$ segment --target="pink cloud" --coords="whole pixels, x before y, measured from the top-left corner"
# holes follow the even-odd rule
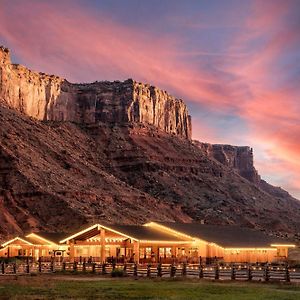
[[[177,45],[178,41],[174,38],[158,35],[145,34],[139,30],[131,27],[126,27],[110,20],[107,16],[101,15],[94,16],[91,12],[84,10],[73,2],[63,1],[58,10],[56,5],[42,1],[27,0],[26,7],[19,4],[23,1],[4,1],[0,15],[0,36],[4,37],[20,57],[30,65],[40,67],[46,72],[57,73],[74,81],[83,80],[116,79],[116,73],[123,79],[130,77],[139,80],[147,81],[159,86],[166,86],[170,89],[190,99],[205,99],[209,102],[214,102],[216,106],[223,97],[225,91],[216,89],[217,76],[205,70],[188,63],[180,61],[177,56]],[[77,70],[82,69],[82,73]]]
[[[257,143],[261,145],[267,143],[270,148],[268,166],[260,164],[263,173],[267,174],[268,169],[287,170],[298,180],[289,180],[288,187],[300,181],[299,169],[300,145],[300,129],[299,120],[300,106],[296,100],[300,98],[298,92],[283,85],[274,86],[274,79],[282,74],[274,74],[274,69],[280,57],[300,40],[297,25],[289,26],[285,25],[287,15],[298,7],[293,1],[255,1],[248,19],[244,20],[239,32],[233,37],[231,45],[221,51],[224,55],[209,53],[200,49],[185,52],[179,47],[183,42],[177,35],[152,34],[141,29],[125,26],[111,19],[108,15],[101,14],[97,15],[72,1],[60,1],[59,7],[51,2],[27,0],[25,6],[23,0],[2,0],[0,14],[0,35],[26,64],[41,71],[58,74],[73,81],[125,79],[129,77],[150,83],[169,90],[187,100],[198,102],[216,112],[234,113],[248,124],[250,132],[246,138],[251,146]],[[222,136],[218,136],[217,128],[213,129],[201,124],[192,124],[198,137],[207,140],[222,140]],[[216,70],[212,71],[203,64],[196,64],[183,59],[193,54],[209,55]],[[274,163],[276,156],[282,163]]]

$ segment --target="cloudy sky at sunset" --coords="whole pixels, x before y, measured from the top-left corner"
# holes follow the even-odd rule
[[[69,0],[0,0],[0,43],[10,48],[14,62],[24,64],[32,69],[62,76],[73,82],[86,82],[98,80],[121,80],[132,78],[158,86],[185,100],[193,119],[193,138],[205,142],[249,145],[254,148],[256,166],[263,178],[273,184],[287,189],[291,194],[300,198],[300,9],[300,0],[263,0],[259,1],[241,0],[199,0],[195,1],[155,0]]]

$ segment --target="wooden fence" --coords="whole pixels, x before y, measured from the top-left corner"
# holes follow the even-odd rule
[[[215,280],[227,280],[270,281],[278,281],[293,282],[300,281],[300,268],[291,268],[287,266],[279,266],[267,265],[263,266],[255,265],[230,265],[224,266],[218,265],[204,266],[197,264],[150,264],[146,265],[128,264],[107,264],[68,262],[59,263],[53,262],[21,263],[0,263],[0,275],[13,275],[63,272],[84,273],[92,273],[102,275],[108,275],[118,271],[121,275],[137,277],[147,277],[151,278],[158,277],[178,277],[195,278]]]

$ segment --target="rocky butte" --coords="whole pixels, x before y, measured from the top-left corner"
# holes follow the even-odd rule
[[[271,234],[284,235],[297,239],[300,226],[300,202],[281,189],[267,183],[261,179],[253,164],[253,153],[251,147],[239,147],[228,145],[213,145],[191,140],[191,120],[184,102],[155,87],[130,80],[122,82],[96,82],[88,84],[73,84],[57,76],[34,72],[22,66],[11,63],[8,49],[0,47],[0,174],[0,239],[33,230],[72,231],[85,224],[98,222],[140,224],[149,221],[204,221],[210,224],[235,224],[267,231]]]
[[[166,132],[190,139],[191,135],[191,120],[186,106],[183,101],[172,96],[166,92],[150,85],[137,82],[131,79],[121,82],[117,81],[111,82],[106,81],[87,84],[73,84],[57,76],[34,72],[21,65],[11,63],[9,49],[0,47],[0,96],[6,101],[9,106],[38,120],[61,121],[90,124],[100,122],[124,124],[130,122],[151,124]]]

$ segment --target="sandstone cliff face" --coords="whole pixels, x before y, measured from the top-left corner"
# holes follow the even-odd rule
[[[53,75],[51,76],[41,73],[33,72],[23,66],[11,63],[9,50],[0,46],[0,98],[4,99],[9,106],[16,109],[25,114],[41,120],[47,119],[47,114],[48,106],[60,96],[60,98],[64,98],[61,94],[61,86],[65,80]]]
[[[216,160],[222,164],[234,170],[241,176],[249,181],[254,184],[263,191],[276,198],[280,199],[284,201],[299,201],[294,198],[286,191],[279,187],[274,186],[270,184],[263,180],[256,169],[254,165],[253,154],[253,149],[247,146],[237,146],[217,144],[202,143],[198,141],[194,141],[195,146],[196,145],[210,157]]]
[[[62,121],[69,121],[77,123],[91,123],[104,122],[118,124],[131,122],[136,123],[151,124],[164,131],[187,139],[191,139],[191,120],[186,106],[183,101],[172,96],[166,92],[149,85],[140,83],[130,79],[123,82],[116,81],[112,82],[96,82],[89,84],[73,84],[57,76],[34,72],[20,65],[12,64],[10,60],[9,50],[0,46],[0,98],[4,99],[9,106],[39,120]]]
[[[206,152],[208,156],[215,159],[224,165],[225,165],[238,171],[239,174],[251,182],[258,184],[260,183],[261,179],[257,171],[254,166],[253,157],[253,149],[247,146],[237,146],[218,144],[214,144],[195,142],[199,147]]]

